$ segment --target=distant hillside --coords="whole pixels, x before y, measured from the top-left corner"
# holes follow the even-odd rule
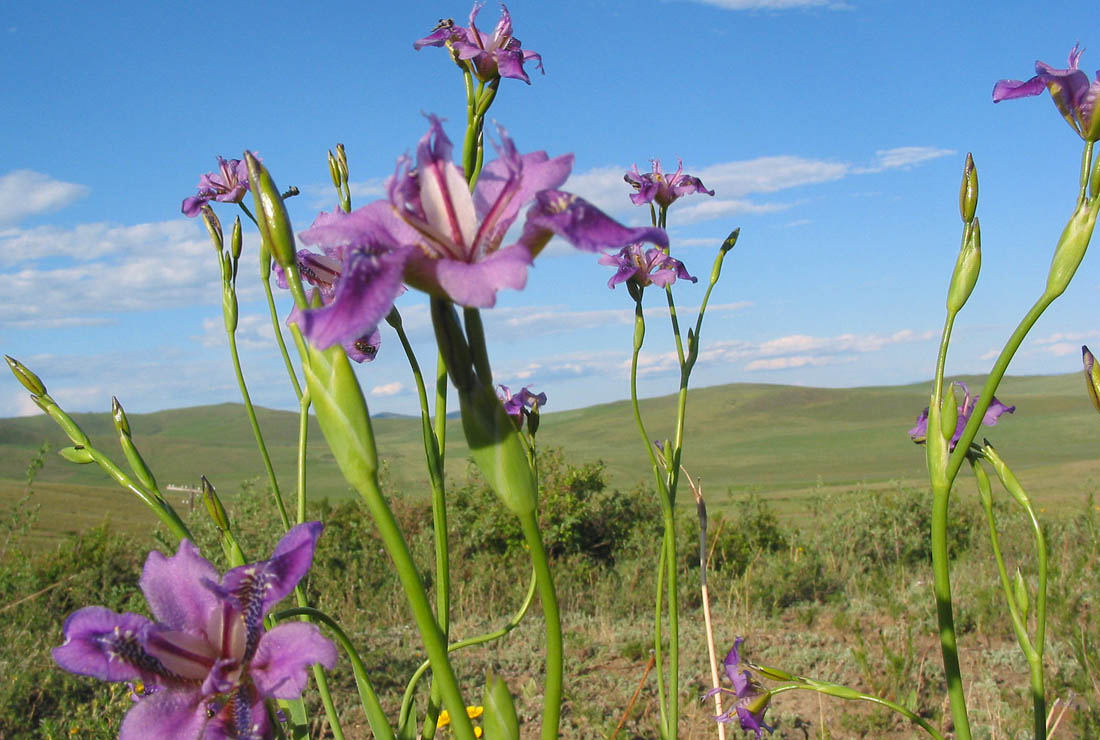
[[[691,390],[689,397],[685,468],[702,480],[709,499],[720,507],[732,495],[756,491],[780,502],[800,499],[818,488],[842,489],[897,480],[919,484],[924,475],[923,450],[909,441],[906,433],[927,401],[928,383],[907,386],[831,389],[758,384],[735,384]],[[1019,410],[987,433],[1038,500],[1078,501],[1100,476],[1100,419],[1089,402],[1080,374],[1006,378],[998,395]],[[196,485],[203,473],[222,491],[235,492],[241,482],[264,473],[241,405],[224,404],[130,415],[135,440],[162,484]],[[653,481],[627,401],[622,401],[574,410],[544,414],[538,437],[541,445],[562,447],[574,461],[604,460],[612,486],[623,488]],[[374,421],[378,447],[395,490],[414,496],[427,492],[419,423],[415,418],[384,415]],[[45,440],[58,450],[67,441],[48,417],[0,419],[0,481],[0,506],[17,494],[29,459]],[[286,495],[293,494],[297,414],[261,409],[258,415]],[[38,478],[52,490],[82,490],[80,501],[115,487],[94,465],[78,466],[51,455]],[[310,426],[309,483],[312,496],[342,496],[350,494],[313,420]],[[672,436],[676,398],[668,396],[646,400],[641,405],[651,438]],[[109,414],[79,414],[76,418],[97,445],[122,462]],[[448,424],[448,474],[462,479],[467,453],[458,421]],[[112,496],[108,509],[129,504]],[[981,379],[964,378],[976,392]]]

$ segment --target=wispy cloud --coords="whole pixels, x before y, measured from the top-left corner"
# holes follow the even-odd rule
[[[377,397],[389,397],[394,396],[400,393],[404,390],[404,385],[400,382],[394,382],[375,386],[371,388],[369,395]]]
[[[610,309],[579,311],[565,310],[557,306],[518,308],[498,308],[485,314],[485,323],[494,337],[511,338],[545,336],[596,328],[604,328],[610,325],[631,325],[634,320],[633,309]],[[707,311],[708,315],[738,311],[754,305],[747,301],[708,305]],[[644,309],[647,316],[667,315],[667,306]],[[698,306],[680,306],[677,310],[685,315],[691,315],[698,310]]]
[[[82,185],[56,180],[48,175],[30,170],[23,169],[10,172],[0,176],[0,226],[14,224],[29,216],[58,210],[87,195],[90,189]]]
[[[853,172],[859,174],[873,174],[892,169],[899,169],[909,168],[931,160],[955,154],[955,150],[926,146],[904,146],[875,152],[875,162],[868,166],[854,168]]]
[[[220,294],[210,287],[218,282],[218,264],[206,236],[194,222],[181,220],[125,226],[106,224],[84,224],[69,228],[47,226],[30,229],[11,228],[0,231],[0,279],[4,279],[6,300],[0,307],[0,324],[23,328],[103,323],[112,314],[214,302]],[[241,291],[245,300],[257,290],[250,285]]]

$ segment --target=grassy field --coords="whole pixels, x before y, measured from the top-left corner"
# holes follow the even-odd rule
[[[753,492],[766,498],[782,518],[801,519],[807,500],[827,492],[882,490],[895,484],[920,485],[924,475],[923,450],[912,444],[905,433],[926,401],[927,385],[841,389],[825,389],[756,384],[733,384],[690,391],[684,464],[693,476],[702,479],[711,507],[719,510]],[[1053,512],[1075,507],[1100,479],[1100,432],[1079,375],[1007,378],[998,397],[1019,408],[988,433],[1040,506]],[[134,439],[162,484],[196,486],[204,473],[221,492],[234,493],[243,481],[263,477],[263,468],[241,406],[225,404],[131,415]],[[110,518],[124,529],[146,531],[154,519],[93,465],[78,466],[50,454],[38,476],[38,501],[45,515],[31,537],[43,543]],[[609,485],[624,490],[651,480],[628,402],[614,403],[543,415],[539,443],[562,448],[577,461],[603,460]],[[26,464],[44,441],[57,450],[67,441],[48,417],[0,419],[0,506],[8,506],[21,495]],[[376,436],[392,489],[414,497],[427,490],[418,420],[384,417],[375,421]],[[285,495],[293,496],[297,414],[260,409],[259,417]],[[310,425],[309,495],[337,500],[350,494],[314,422]],[[651,437],[671,436],[676,398],[669,396],[644,400],[642,407]],[[109,414],[81,414],[76,417],[96,445],[121,460]],[[454,483],[465,481],[467,452],[457,420],[450,423],[448,434],[449,473]],[[188,507],[187,494],[180,494],[179,506]],[[976,391],[980,378],[965,378]]]

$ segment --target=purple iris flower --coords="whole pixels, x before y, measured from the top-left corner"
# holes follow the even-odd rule
[[[1067,69],[1055,69],[1041,61],[1035,63],[1036,75],[1027,81],[1001,80],[996,83],[993,92],[993,102],[1041,94],[1045,90],[1049,90],[1053,101],[1063,117],[1078,134],[1087,140],[1095,140],[1100,133],[1100,120],[1094,120],[1094,113],[1100,92],[1100,71],[1091,85],[1086,74],[1078,69],[1079,60],[1083,52],[1077,43],[1069,53]]]
[[[980,396],[971,396],[967,384],[959,382],[958,384],[964,391],[964,400],[958,411],[956,428],[949,445],[951,450],[954,449],[976,406]],[[1014,413],[1016,406],[1007,406],[994,397],[983,417],[982,424],[989,426],[995,425],[1003,413]],[[926,442],[929,411],[927,406],[918,418],[914,427],[907,432],[914,442],[921,444]]]
[[[482,82],[488,82],[499,77],[519,78],[530,85],[530,80],[523,67],[524,62],[534,60],[538,69],[544,73],[541,57],[538,53],[521,48],[521,42],[512,35],[512,26],[509,12],[502,2],[500,18],[491,36],[476,29],[475,20],[484,3],[475,2],[469,17],[469,28],[456,26],[452,20],[441,21],[432,34],[414,42],[414,49],[419,50],[425,46],[448,47],[459,65],[465,67],[468,62],[474,75]]]
[[[582,250],[593,252],[637,242],[669,245],[663,228],[627,228],[579,197],[556,189],[567,179],[572,166],[572,154],[553,158],[541,151],[521,155],[502,128],[497,158],[484,166],[474,192],[470,192],[462,170],[451,159],[452,146],[438,118],[430,117],[430,130],[418,143],[415,167],[407,156],[399,159],[395,174],[387,182],[388,199],[376,201],[345,215],[341,209],[322,214],[300,237],[304,243],[318,246],[342,263],[330,304],[303,313],[298,324],[314,346],[323,348],[370,334],[389,311],[404,282],[417,289],[468,307],[492,307],[501,288],[522,289],[530,263],[555,234]],[[526,203],[530,203],[519,240],[509,246],[500,245]]]
[[[347,251],[346,247],[337,247],[320,254],[304,250],[298,252],[298,267],[300,275],[311,285],[315,287],[320,295],[322,305],[330,304],[335,295],[335,287],[341,275],[342,265]],[[381,333],[376,325],[372,330],[358,337],[340,340],[349,358],[358,363],[374,361],[381,346]],[[285,273],[279,264],[275,264],[274,269],[278,286],[284,289],[288,288]],[[300,323],[303,315],[299,308],[294,307],[286,321],[287,325]],[[401,286],[398,295],[406,290]],[[310,302],[315,298],[311,294]]]
[[[218,155],[219,171],[201,174],[198,185],[198,194],[183,200],[181,210],[183,214],[189,217],[196,217],[210,200],[231,203],[240,203],[249,189],[249,174],[246,161],[233,159],[226,160]]]
[[[770,702],[770,693],[756,679],[752,672],[743,668],[739,652],[740,645],[744,642],[744,637],[737,637],[734,645],[723,661],[724,670],[734,689],[713,688],[704,695],[704,700],[718,693],[728,694],[736,697],[734,706],[721,715],[715,718],[718,722],[726,723],[739,719],[742,729],[755,732],[757,739],[761,737],[763,729],[773,733],[773,728],[764,723],[764,715]]]
[[[52,651],[54,659],[63,669],[109,681],[141,682],[136,701],[122,723],[119,740],[229,740],[259,740],[274,737],[263,700],[299,698],[307,682],[306,667],[317,662],[331,669],[338,659],[335,647],[313,624],[291,621],[265,631],[263,618],[277,602],[286,596],[309,569],[322,523],[312,522],[296,525],[278,543],[270,559],[234,568],[222,577],[189,540],[181,540],[177,553],[169,558],[154,550],[146,561],[140,583],[155,621],[134,613],[119,614],[101,606],[86,607],[71,614],[64,623],[65,643]]]
[[[537,394],[530,392],[529,387],[525,386],[517,394],[512,394],[507,386],[499,385],[500,392],[499,396],[508,415],[516,419],[522,416],[526,409],[530,409],[536,412],[547,404],[547,396],[545,392]]]
[[[693,193],[702,193],[713,196],[715,191],[706,189],[700,179],[689,175],[682,174],[682,161],[678,159],[678,170],[671,175],[667,175],[662,171],[660,161],[655,159],[651,160],[653,169],[651,173],[640,174],[636,164],[624,175],[624,180],[635,188],[636,192],[629,196],[634,205],[642,205],[656,201],[658,206],[666,208],[679,198]]]
[[[663,288],[669,286],[679,278],[697,282],[697,278],[689,274],[681,261],[671,257],[659,248],[651,248],[643,251],[641,244],[631,244],[621,249],[617,255],[603,254],[599,260],[599,264],[617,267],[617,272],[608,280],[608,287],[614,289],[615,285],[632,279],[640,286],[644,287],[651,284],[655,284]]]

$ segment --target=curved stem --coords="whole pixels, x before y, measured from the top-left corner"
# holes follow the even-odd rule
[[[934,740],[945,740],[944,736],[923,718],[901,705],[891,701],[852,690],[845,687],[815,681],[811,683],[799,683],[787,684],[771,689],[770,694],[776,695],[790,691],[801,690],[808,690],[840,698],[857,701],[864,701],[886,707],[902,715],[926,731]],[[844,695],[835,692],[835,689],[844,689]]]
[[[449,653],[468,647],[478,645],[498,639],[506,635],[519,625],[533,602],[536,591],[537,575],[533,569],[527,593],[520,607],[505,625],[497,630],[457,641],[448,646]],[[402,701],[399,727],[403,727],[409,718],[416,687],[419,682],[430,667],[430,661],[425,659],[413,674],[408,683]]]
[[[116,464],[96,448],[85,446],[84,448],[99,467],[118,483],[133,493],[148,506],[178,539],[194,539],[186,525],[167,501],[162,498],[148,492],[138,485]]]
[[[529,511],[519,516],[525,540],[529,548],[545,622],[546,650],[546,678],[544,688],[544,703],[541,740],[557,740],[559,731],[563,678],[563,646],[559,606],[551,572],[535,511]]]
[[[376,740],[394,740],[394,733],[387,720],[379,700],[368,677],[365,666],[357,650],[339,624],[325,613],[311,607],[299,607],[280,611],[273,614],[273,619],[280,621],[296,616],[304,616],[326,625],[333,633],[347,654],[351,662],[362,705],[372,732]]]
[[[302,396],[302,390],[287,349],[283,335],[269,279],[261,279],[264,289],[269,312],[275,337],[289,377],[295,392],[296,397],[300,400]]]
[[[249,394],[241,366],[234,332],[227,332],[234,368],[239,387],[249,420],[251,428],[257,444],[271,485],[272,492],[285,531],[290,528],[290,520],[282,498],[277,479]]]

